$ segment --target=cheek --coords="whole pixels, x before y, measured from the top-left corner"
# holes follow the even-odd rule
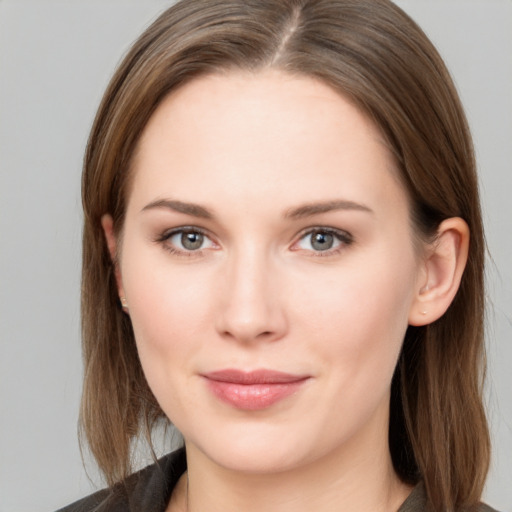
[[[208,294],[212,287],[208,285],[208,277],[206,273],[188,271],[169,265],[167,254],[162,254],[155,258],[154,252],[150,250],[129,251],[130,246],[127,240],[122,267],[123,283],[129,304],[130,314],[141,364],[152,389],[157,393],[155,386],[164,384],[175,375],[173,368],[180,366],[185,369],[192,353],[196,351],[205,338],[204,329],[206,325],[212,325],[210,306],[212,302]]]
[[[204,350],[204,326],[208,324],[207,300],[203,289],[202,294],[198,293],[197,286],[193,283],[183,279],[183,275],[167,274],[164,279],[156,272],[152,272],[141,282],[131,288],[138,291],[138,295],[130,304],[130,313],[140,362],[148,384],[159,404],[169,418],[178,426],[183,411],[194,409],[200,410],[193,381],[195,356]]]
[[[331,273],[329,279],[324,281],[318,276],[316,281],[319,286],[311,287],[304,281],[301,305],[295,308],[299,311],[297,323],[302,322],[303,328],[318,341],[316,352],[333,364],[339,364],[344,374],[353,376],[358,373],[369,376],[392,374],[403,340],[407,328],[409,312],[413,296],[415,276],[415,265],[412,257],[398,262],[393,258],[387,259],[383,257],[370,262],[363,262],[345,267],[337,273]]]

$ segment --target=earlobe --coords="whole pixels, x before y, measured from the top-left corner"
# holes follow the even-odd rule
[[[452,302],[459,288],[461,280],[466,264],[468,255],[470,234],[467,224],[464,220],[458,217],[445,219],[439,226],[436,238],[431,247],[427,248],[424,264],[425,268],[410,310],[409,319],[409,325],[420,326],[429,324],[440,318],[446,311]]]
[[[110,214],[104,214],[101,219],[101,223],[107,245],[114,269],[118,293],[124,310],[127,307],[126,302],[118,260],[117,253],[117,239],[114,231],[113,220]]]

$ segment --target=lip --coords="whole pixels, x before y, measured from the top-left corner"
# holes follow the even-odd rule
[[[272,370],[262,369],[251,371],[243,371],[235,369],[227,369],[203,374],[209,389],[220,400],[238,409],[247,410],[261,410],[267,408],[293,394],[311,377],[307,375],[296,375]]]

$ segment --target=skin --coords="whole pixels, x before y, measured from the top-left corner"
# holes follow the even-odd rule
[[[407,326],[431,322],[443,314],[455,294],[464,266],[469,234],[461,219],[450,219],[441,225],[437,244],[418,252],[409,216],[409,202],[378,129],[348,101],[322,82],[269,70],[254,74],[234,72],[198,78],[164,99],[144,130],[133,165],[133,179],[121,241],[115,239],[110,215],[104,215],[103,225],[112,256],[116,259],[119,294],[127,300],[142,365],[150,387],[166,414],[184,435],[188,461],[188,492],[185,478],[179,483],[167,510],[268,511],[396,510],[410,491],[397,477],[392,467],[387,438],[390,383]],[[210,390],[201,374],[227,368],[250,370],[265,368],[308,377],[296,393],[260,411],[241,410],[219,400]],[[179,228],[192,228],[205,236],[198,250],[184,248]],[[332,247],[322,251],[312,243],[311,229],[334,233]]]

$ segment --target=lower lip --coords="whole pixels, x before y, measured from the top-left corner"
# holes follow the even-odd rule
[[[303,379],[291,382],[281,383],[243,384],[207,379],[207,384],[214,395],[222,401],[238,409],[247,410],[259,410],[267,408],[293,394],[297,392],[307,379]]]

